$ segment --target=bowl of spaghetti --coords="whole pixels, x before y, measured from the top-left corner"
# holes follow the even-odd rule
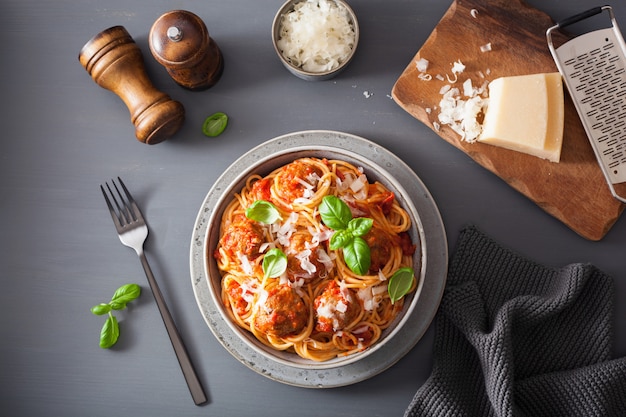
[[[276,374],[294,370],[302,378],[303,372],[347,370],[351,368],[369,367],[384,354],[384,368],[395,362],[417,342],[431,321],[441,296],[446,275],[441,273],[447,254],[437,253],[433,262],[427,264],[427,244],[424,221],[412,195],[388,169],[409,169],[398,160],[387,159],[387,151],[362,138],[328,131],[306,131],[277,138],[253,149],[233,164],[210,191],[197,222],[194,246],[202,245],[202,270],[194,280],[197,301],[211,329],[225,347],[246,365],[281,382],[302,385],[284,376],[267,375],[273,366]],[[440,269],[434,285],[425,285],[427,265]],[[433,245],[445,252],[445,234]],[[382,158],[379,162],[363,154],[373,152]],[[192,270],[195,254],[199,255],[199,247],[192,250]],[[441,227],[437,211],[434,226]],[[432,224],[427,214],[426,230]],[[388,348],[399,354],[389,355]]]

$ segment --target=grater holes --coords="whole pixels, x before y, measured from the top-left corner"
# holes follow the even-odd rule
[[[626,164],[626,61],[622,58],[623,53],[619,43],[610,36],[603,37],[596,40],[596,45],[586,51],[578,49],[576,56],[564,57],[563,74],[567,79],[572,97],[580,106],[579,110],[585,119],[584,121],[589,130],[589,135],[597,148],[598,155],[602,157],[602,164],[611,174],[623,178]]]

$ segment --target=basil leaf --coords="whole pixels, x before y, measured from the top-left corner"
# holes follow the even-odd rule
[[[203,124],[202,129],[203,133],[207,136],[211,137],[215,137],[221,134],[225,129],[228,123],[228,116],[224,113],[218,112],[206,118]]]
[[[359,237],[354,237],[343,249],[343,255],[347,266],[357,275],[364,275],[368,272],[371,262],[371,258],[370,249],[365,240]]]
[[[373,219],[369,218],[358,218],[350,220],[348,224],[348,229],[353,236],[362,236],[366,234],[371,230],[373,223]]]
[[[94,306],[91,308],[91,312],[96,315],[103,315],[109,313],[111,310],[111,305],[109,304],[101,303],[101,304]]]
[[[249,206],[246,210],[245,214],[247,218],[263,223],[268,224],[272,224],[276,222],[282,218],[280,213],[278,209],[271,203],[267,201],[263,200],[257,200]]]
[[[119,335],[119,325],[117,320],[114,315],[109,314],[109,316],[105,322],[101,330],[100,339],[100,347],[104,349],[110,348],[112,346],[117,342]]]
[[[318,208],[323,222],[328,227],[334,230],[343,230],[347,228],[349,223],[352,218],[352,214],[347,204],[337,197],[333,195],[329,195],[324,197]]]
[[[388,291],[392,304],[399,300],[408,293],[413,283],[414,276],[414,272],[412,268],[406,267],[397,270],[390,279],[388,283]]]
[[[126,307],[127,303],[139,297],[141,290],[140,286],[136,284],[126,284],[117,289],[114,294],[112,298],[110,303],[111,307],[115,310],[120,310]]]
[[[264,257],[262,266],[265,277],[270,278],[274,278],[278,277],[283,274],[286,270],[287,266],[287,258],[285,254],[279,248],[275,248],[268,251]]]
[[[329,245],[330,250],[336,250],[344,247],[350,243],[354,238],[351,232],[347,230],[340,230],[333,233],[330,240]]]

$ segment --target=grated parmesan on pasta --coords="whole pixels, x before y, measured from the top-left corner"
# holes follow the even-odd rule
[[[294,10],[283,16],[280,32],[280,37],[277,44],[284,57],[297,67],[310,72],[325,72],[335,69],[349,57],[355,42],[355,33],[350,21],[349,14],[345,7],[332,0],[306,0],[295,5]]]

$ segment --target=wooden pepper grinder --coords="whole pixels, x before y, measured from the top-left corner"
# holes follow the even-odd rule
[[[130,118],[135,127],[135,133],[138,140],[147,144],[156,144],[169,138],[181,127],[184,121],[185,111],[181,103],[173,100],[166,94],[156,89],[147,76],[141,51],[124,27],[120,26],[114,26],[99,33],[83,46],[79,55],[79,61],[98,85],[115,93],[123,100],[130,112]]]
[[[149,43],[152,54],[157,61],[164,66],[169,74],[177,84],[187,89],[195,91],[207,89],[216,84],[223,72],[223,59],[220,49],[210,36],[204,23],[196,14],[183,10],[176,10],[165,13],[157,19],[150,30]]]

